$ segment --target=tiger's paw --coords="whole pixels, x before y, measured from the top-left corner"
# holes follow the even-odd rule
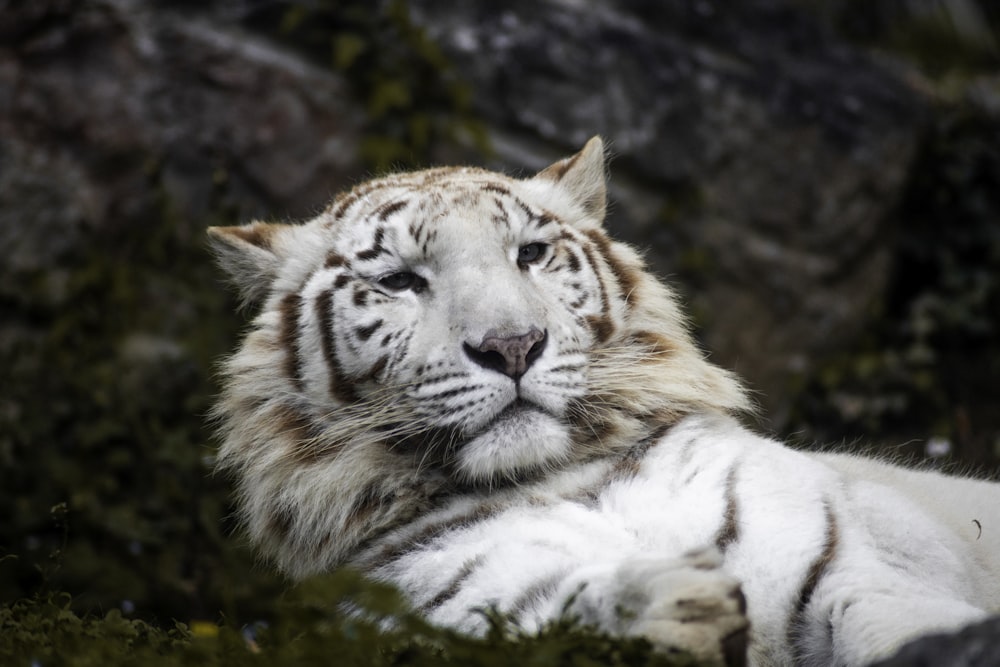
[[[703,550],[672,560],[649,558],[633,559],[622,564],[619,570],[618,611],[621,625],[618,629],[624,634],[644,637],[665,653],[687,652],[708,663],[739,666],[746,665],[749,630],[745,599],[736,580],[721,569],[721,559],[715,550]]]

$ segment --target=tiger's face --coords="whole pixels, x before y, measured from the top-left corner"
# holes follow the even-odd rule
[[[595,137],[578,153],[524,180],[476,169],[444,168],[390,176],[365,183],[338,197],[326,211],[304,224],[257,223],[209,230],[220,261],[247,300],[261,305],[248,334],[223,367],[224,390],[216,409],[223,437],[218,461],[236,475],[243,517],[252,538],[287,571],[302,575],[339,563],[365,538],[420,512],[440,497],[468,485],[488,490],[595,457],[618,454],[693,410],[735,410],[747,406],[741,387],[725,372],[706,362],[689,335],[669,289],[647,273],[636,251],[609,238],[601,228],[605,206],[604,158],[601,140]]]
[[[510,474],[565,458],[570,448],[570,406],[585,394],[587,352],[596,341],[587,319],[601,314],[601,284],[591,258],[579,250],[586,237],[559,213],[518,182],[476,172],[439,173],[440,184],[425,175],[396,178],[364,196],[347,197],[335,208],[328,255],[323,267],[308,278],[301,293],[315,311],[317,345],[309,348],[311,368],[322,367],[305,389],[318,401],[361,401],[393,391],[399,419],[390,419],[413,446],[426,448],[431,434],[458,476],[472,480]]]
[[[564,183],[570,163],[565,161],[526,181],[474,169],[440,169],[393,176],[365,184],[337,199],[324,214],[304,225],[229,227],[230,241],[272,254],[264,309],[276,320],[285,356],[284,372],[315,418],[335,415],[346,405],[383,413],[376,418],[395,448],[416,450],[424,460],[438,462],[463,481],[484,481],[558,463],[570,454],[576,407],[588,391],[588,352],[607,339],[615,326],[606,267],[594,238],[600,231],[604,194],[602,149],[598,140],[581,155],[587,168]]]

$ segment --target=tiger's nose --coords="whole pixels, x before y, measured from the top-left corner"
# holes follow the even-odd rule
[[[547,333],[532,327],[527,333],[513,336],[498,336],[487,334],[478,346],[463,344],[466,355],[481,367],[501,373],[515,380],[519,379],[543,353],[547,342]]]

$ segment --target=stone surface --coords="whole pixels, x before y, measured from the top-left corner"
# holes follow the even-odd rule
[[[708,2],[644,1],[453,3],[442,0],[413,0],[414,17],[440,43],[474,87],[477,109],[488,120],[501,165],[537,168],[600,132],[609,140],[614,157],[611,225],[617,235],[649,249],[650,262],[662,275],[680,275],[715,359],[746,376],[776,427],[782,424],[792,384],[810,371],[815,361],[858,336],[887,279],[891,212],[902,186],[922,129],[922,102],[890,75],[833,37],[807,15],[786,3],[758,1],[729,6]]]
[[[906,174],[920,130],[921,103],[896,80],[835,39],[791,4],[759,0],[724,9],[708,2],[568,1],[477,3],[413,0],[412,17],[443,49],[473,90],[475,107],[486,122],[496,152],[491,166],[514,171],[535,170],[601,132],[614,154],[611,226],[617,235],[647,248],[650,263],[685,291],[714,359],[746,376],[775,427],[782,425],[792,387],[820,359],[858,336],[887,279],[889,213]],[[362,108],[341,76],[310,64],[260,35],[236,27],[254,13],[254,3],[231,1],[201,12],[188,2],[186,14],[135,0],[37,2],[6,12],[0,60],[0,249],[6,274],[56,266],[67,251],[104,234],[141,234],[142,220],[166,200],[180,220],[200,221],[221,202],[235,219],[306,217],[363,173],[357,148],[364,122]],[[433,147],[437,160],[482,162],[483,157],[450,144]],[[200,228],[180,228],[198,244]]]
[[[36,2],[5,10],[0,30],[0,207],[0,251],[5,272],[47,268],[84,239],[105,233],[142,234],[142,217],[166,200],[181,220],[202,221],[219,198],[232,205],[234,217],[307,215],[324,205],[331,192],[361,172],[355,143],[363,120],[342,79],[309,64],[257,36],[193,16],[177,14],[134,0],[93,2]],[[192,243],[201,243],[201,229],[188,229]]]

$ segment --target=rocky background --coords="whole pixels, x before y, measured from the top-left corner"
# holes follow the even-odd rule
[[[757,427],[801,444],[850,443],[995,472],[1000,466],[1000,11],[987,0],[753,0],[733,4],[707,0],[307,1],[8,0],[0,3],[0,512],[0,602],[44,590],[68,591],[76,609],[115,609],[145,619],[264,619],[283,584],[266,573],[231,532],[226,481],[211,475],[214,442],[204,419],[214,392],[213,363],[231,349],[244,322],[205,250],[204,228],[212,224],[310,217],[336,192],[384,169],[462,162],[529,174],[602,133],[613,151],[610,226],[615,234],[645,248],[651,267],[680,288],[711,358],[745,376],[762,409]]]

